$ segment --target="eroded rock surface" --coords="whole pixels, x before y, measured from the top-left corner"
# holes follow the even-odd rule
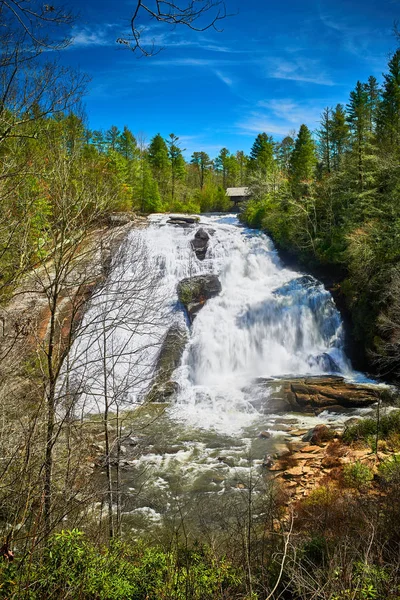
[[[221,284],[217,276],[213,274],[201,275],[183,279],[178,285],[178,296],[180,301],[184,306],[189,317],[190,322],[192,323],[196,315],[203,306],[207,300],[216,296],[220,293],[222,289]]]
[[[259,379],[257,384],[274,390],[270,402],[282,402],[282,406],[298,412],[310,412],[317,414],[325,410],[340,412],[346,409],[350,409],[371,406],[379,400],[386,401],[393,401],[393,394],[389,389],[376,385],[365,385],[348,382],[343,377],[335,375],[319,376],[277,380]]]
[[[178,384],[170,379],[174,370],[179,366],[181,359],[187,340],[187,335],[185,331],[176,325],[173,325],[168,331],[163,341],[158,355],[153,382],[151,389],[147,396],[147,401],[158,402],[164,402],[169,400],[178,392]]]
[[[204,260],[207,250],[208,246],[208,242],[210,238],[209,234],[203,228],[199,228],[196,232],[193,240],[191,240],[191,245],[196,255],[199,260]]]

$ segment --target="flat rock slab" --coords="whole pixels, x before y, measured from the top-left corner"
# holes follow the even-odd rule
[[[334,375],[306,377],[270,381],[266,380],[258,380],[258,385],[279,390],[278,394],[286,407],[297,412],[311,412],[317,415],[324,410],[343,411],[343,410],[371,406],[379,400],[389,402],[394,401],[395,397],[394,393],[387,388],[372,384],[366,385],[349,382],[340,376]]]
[[[177,216],[172,216],[168,219],[167,224],[179,226],[184,227],[190,227],[190,226],[198,223],[200,219],[200,217],[196,216],[187,216],[175,215]]]

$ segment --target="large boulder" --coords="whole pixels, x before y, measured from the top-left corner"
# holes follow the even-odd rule
[[[178,384],[170,379],[175,369],[179,366],[185,346],[187,342],[187,333],[177,325],[172,325],[165,336],[159,352],[155,368],[152,386],[146,397],[146,401],[157,402],[164,402],[171,399],[178,391]]]
[[[388,388],[377,385],[369,384],[362,385],[346,381],[343,377],[335,375],[274,379],[256,379],[254,388],[260,390],[265,408],[272,411],[285,412],[289,409],[298,412],[318,414],[325,410],[336,412],[344,412],[349,409],[368,407],[380,400],[384,402],[394,402],[395,394]],[[262,391],[267,389],[267,395]]]
[[[295,379],[283,382],[283,392],[287,401],[293,410],[307,412],[321,412],[321,410],[330,409],[337,410],[338,407],[347,408],[354,408],[367,407],[373,404],[387,396],[387,390],[376,385],[364,385],[347,382],[343,377],[331,375],[329,376],[311,377]]]
[[[203,306],[207,300],[216,296],[220,293],[222,289],[221,284],[217,276],[212,274],[207,275],[201,275],[183,279],[178,285],[177,291],[180,302],[183,304],[187,312],[190,322],[192,323],[196,315]]]
[[[207,232],[203,228],[199,228],[196,232],[194,238],[191,242],[192,249],[193,249],[196,255],[199,260],[204,260],[207,250],[208,246],[208,242],[210,238]]]

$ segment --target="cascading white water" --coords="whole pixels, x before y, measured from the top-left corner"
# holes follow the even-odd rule
[[[249,424],[257,415],[251,383],[258,378],[339,372],[350,378],[353,374],[343,349],[343,329],[340,316],[329,293],[314,279],[283,267],[269,238],[263,234],[240,227],[235,216],[202,216],[199,226],[212,231],[205,260],[199,261],[190,246],[197,226],[183,228],[167,224],[168,215],[153,215],[147,229],[131,231],[131,240],[141,239],[149,252],[149,268],[160,274],[161,281],[156,291],[163,314],[163,324],[157,323],[157,337],[161,337],[174,322],[189,329],[189,340],[183,355],[181,364],[172,377],[179,385],[179,391],[170,411],[171,418],[185,422],[195,427],[212,428],[225,433],[235,432]],[[124,393],[124,402],[130,404],[141,396],[157,354],[151,325],[140,327],[128,336],[120,318],[118,324],[110,328],[109,341],[114,348],[135,349],[134,361],[116,363],[115,358],[110,372],[117,373],[121,381],[140,364],[141,375],[132,379]],[[218,274],[222,287],[220,295],[207,301],[190,328],[177,297],[176,287],[181,279],[204,273]],[[101,383],[86,359],[84,373],[80,366],[80,380],[85,379],[85,390],[96,388],[96,398],[101,397]],[[133,276],[130,261],[138,258],[130,255],[128,239],[123,268],[125,282]],[[128,297],[123,304],[127,317],[137,310],[138,297]],[[87,342],[82,335],[72,352],[72,360],[79,364],[78,356]],[[118,295],[121,277],[114,277],[110,276],[110,290]],[[90,350],[92,365],[98,363],[99,344]],[[97,325],[88,328],[91,338]],[[86,318],[92,318],[95,305]]]

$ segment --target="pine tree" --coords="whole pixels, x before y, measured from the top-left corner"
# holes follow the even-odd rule
[[[175,134],[171,133],[166,143],[168,147],[168,155],[170,163],[171,173],[171,198],[173,202],[175,198],[176,185],[177,181],[184,179],[186,172],[186,164],[184,159],[182,155],[182,151],[178,144],[179,144],[179,138]]]
[[[112,150],[116,150],[121,131],[114,125],[112,125],[108,131],[107,129],[105,136],[105,140],[108,145],[108,147],[112,149]]]
[[[346,121],[346,114],[343,105],[338,104],[332,113],[331,126],[332,159],[332,168],[337,171],[340,167],[342,160],[344,154],[348,148],[350,135],[349,125]]]
[[[162,136],[159,133],[152,138],[148,150],[148,160],[152,169],[153,175],[157,182],[163,197],[165,197],[167,192],[170,170],[170,162],[168,152],[168,148],[166,143]]]
[[[301,195],[303,183],[309,183],[313,178],[317,161],[315,144],[312,138],[311,133],[307,126],[303,124],[300,128],[299,133],[296,139],[295,144],[290,163],[290,176],[293,192],[296,196]]]
[[[260,133],[256,138],[251,149],[249,167],[251,172],[254,173],[258,171],[265,177],[273,171],[274,167],[274,143],[273,138],[265,133]]]
[[[237,151],[236,155],[236,159],[238,166],[238,172],[239,184],[240,186],[244,186],[247,180],[247,169],[249,160],[248,158],[243,151]]]
[[[364,190],[365,176],[365,159],[366,147],[369,130],[369,116],[368,93],[365,85],[358,81],[355,90],[350,93],[350,100],[347,106],[347,120],[349,124],[352,135],[353,148],[357,155],[357,172],[358,186],[360,191]]]
[[[379,107],[378,123],[377,128],[381,143],[388,146],[388,149],[398,151],[400,147],[400,49],[398,49],[392,57],[388,64],[389,72],[384,75],[384,83],[383,87],[382,100]]]
[[[128,160],[132,160],[137,157],[138,151],[137,144],[136,140],[134,136],[127,126],[124,126],[124,129],[117,142],[117,150]]]
[[[381,91],[377,80],[374,76],[370,76],[367,83],[365,87],[367,94],[368,113],[369,129],[371,133],[375,131],[378,113],[378,109],[380,100]]]
[[[222,185],[225,190],[227,186],[227,181],[229,165],[229,161],[230,153],[227,148],[222,148],[219,154],[214,162],[214,167],[216,171],[222,173]]]
[[[277,151],[277,155],[278,163],[280,168],[287,177],[290,167],[291,156],[294,148],[294,140],[291,136],[287,136],[278,144]]]
[[[331,173],[332,159],[332,121],[331,116],[332,110],[328,107],[323,110],[321,117],[320,124],[321,126],[317,133],[319,141],[318,146],[319,155],[322,162],[322,169],[328,173]]]
[[[202,190],[204,186],[206,174],[211,168],[213,163],[207,153],[203,152],[194,152],[191,158],[191,162],[195,167],[197,171],[199,180],[200,189]]]

